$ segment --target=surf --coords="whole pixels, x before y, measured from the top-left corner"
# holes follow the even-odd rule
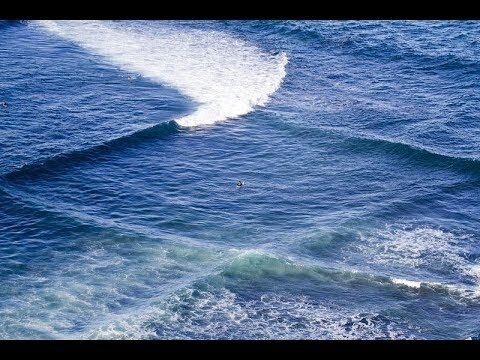
[[[90,52],[100,56],[107,62],[125,71],[136,73],[152,81],[171,86],[190,99],[198,106],[194,112],[175,120],[178,125],[185,127],[192,127],[212,124],[244,115],[267,103],[270,97],[280,86],[286,74],[287,57],[285,53],[271,54],[243,40],[223,32],[185,28],[165,25],[155,27],[113,23],[104,21],[39,21],[34,23],[44,31],[72,42]]]

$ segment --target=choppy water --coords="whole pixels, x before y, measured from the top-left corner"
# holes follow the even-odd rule
[[[8,103],[0,112],[0,338],[237,338],[244,339],[287,338],[344,339],[397,338],[460,339],[480,337],[480,122],[480,23],[474,22],[213,21],[21,22],[0,22],[0,100]],[[246,186],[235,187],[240,178]]]

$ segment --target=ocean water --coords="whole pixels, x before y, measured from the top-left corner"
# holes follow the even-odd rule
[[[480,23],[457,21],[49,21],[1,21],[0,26],[0,100],[7,103],[0,107],[0,339],[474,339],[480,337]]]

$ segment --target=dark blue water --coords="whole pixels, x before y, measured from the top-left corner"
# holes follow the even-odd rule
[[[273,21],[159,22],[0,22],[0,103],[0,168],[0,338],[222,338],[259,339],[272,338],[357,339],[386,338],[466,339],[480,337],[480,83],[480,24],[476,22],[391,22]],[[245,181],[244,187],[236,187],[237,180]]]

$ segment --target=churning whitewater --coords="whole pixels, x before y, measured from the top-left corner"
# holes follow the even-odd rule
[[[184,126],[206,125],[243,115],[253,110],[255,106],[264,105],[272,93],[278,89],[286,72],[287,57],[284,53],[273,55],[259,49],[252,45],[224,33],[214,31],[188,30],[181,32],[173,28],[168,27],[152,30],[132,25],[119,28],[101,21],[42,21],[38,24],[48,31],[67,39],[104,58],[124,70],[137,73],[149,79],[171,86],[198,103],[198,107],[194,113],[176,120],[179,125]]]
[[[480,23],[441,21],[0,21],[0,94],[0,339],[478,339],[480,335],[480,206],[478,189],[480,185],[480,84]]]

